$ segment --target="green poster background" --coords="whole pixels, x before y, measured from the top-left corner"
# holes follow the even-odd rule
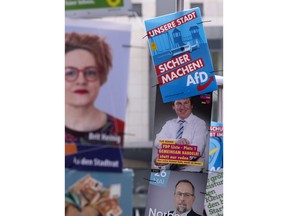
[[[100,0],[65,0],[65,10],[70,10],[89,9],[93,9],[108,8],[119,7],[123,7],[124,5],[124,0]]]

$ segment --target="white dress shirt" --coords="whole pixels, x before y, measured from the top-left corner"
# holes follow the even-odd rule
[[[199,162],[204,162],[204,158],[205,156],[204,151],[207,144],[208,132],[205,121],[196,116],[192,114],[190,114],[185,120],[184,126],[184,130],[182,136],[182,138],[186,138],[189,142],[190,145],[197,146],[197,151],[200,152],[200,158],[196,161]],[[179,118],[172,119],[167,121],[164,125],[161,130],[156,136],[156,138],[154,144],[157,149],[162,147],[160,143],[159,145],[159,140],[166,139],[172,140],[176,138],[176,134],[179,126],[178,121],[181,119],[178,117]],[[201,171],[201,168],[201,167],[192,166],[188,165],[190,166],[185,166],[185,171]]]
[[[180,215],[175,213],[177,211],[174,211],[173,216],[187,216],[187,214],[188,214],[190,210],[181,214]]]

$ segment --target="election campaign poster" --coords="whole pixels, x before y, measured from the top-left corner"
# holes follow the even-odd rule
[[[169,103],[162,103],[161,96],[158,86],[157,88],[154,127],[154,140],[152,150],[151,169],[172,170],[190,171],[199,172],[208,170],[209,152],[209,140],[210,136],[209,131],[211,121],[212,99],[212,94],[208,93],[186,98],[179,99]],[[182,130],[179,135],[180,128]],[[181,125],[181,120],[184,123]]]
[[[212,121],[210,128],[210,139],[209,162],[209,168],[207,184],[206,188],[205,203],[205,211],[207,216],[211,216],[215,215],[219,216],[223,216],[223,159],[223,123],[217,122]]]
[[[129,15],[131,12],[132,5],[131,4],[131,0],[105,0],[101,1],[89,0],[65,0],[65,15],[66,17],[77,18],[98,18],[110,16]]]
[[[210,141],[209,160],[209,171],[217,171],[221,169],[223,169],[223,123],[211,121],[210,132]]]
[[[202,215],[204,208],[204,203],[206,187],[208,173],[181,172],[166,170],[162,170],[159,172],[151,172],[147,198],[147,202],[145,212],[145,216],[173,216],[182,215],[183,212],[188,213],[188,215]]]
[[[65,167],[67,168],[79,170],[88,170],[86,171],[92,170],[112,172],[122,172],[123,162],[123,157],[121,148],[105,146],[104,147],[98,146],[83,145],[79,145],[71,143],[65,143]]]
[[[218,89],[215,77],[211,58],[199,8],[198,7],[165,15],[150,19],[144,21],[147,33],[149,47],[162,96],[163,101],[164,103],[176,100],[182,98],[194,96],[214,91]]]
[[[130,169],[124,169],[122,173],[106,173],[92,171],[88,172],[66,169],[65,172],[65,216],[79,215],[92,216],[98,215],[105,216],[132,216],[132,199],[133,171]]]
[[[130,25],[116,23],[99,20],[73,19],[66,18],[65,23],[65,123],[66,167],[80,169],[82,166],[84,169],[101,170],[108,168],[122,170],[121,151],[118,149],[123,147],[124,139],[125,118],[127,99],[127,88],[129,64],[129,50],[127,47],[130,43],[131,30]]]
[[[219,216],[223,216],[223,159],[223,123],[217,122],[212,121],[210,128],[210,139],[209,162],[209,168],[207,184],[206,188],[205,203],[205,211],[207,216],[211,216],[215,215]]]
[[[206,189],[205,202],[205,211],[207,215],[208,216],[223,216],[223,198],[224,200],[223,191],[223,170],[219,170],[218,172],[209,172],[208,177]]]

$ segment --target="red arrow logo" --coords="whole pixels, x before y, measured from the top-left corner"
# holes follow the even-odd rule
[[[210,77],[208,81],[203,85],[198,84],[197,86],[197,90],[199,91],[203,91],[204,90],[213,82],[214,78],[214,76],[212,77]]]

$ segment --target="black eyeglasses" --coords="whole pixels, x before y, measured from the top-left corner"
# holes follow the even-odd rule
[[[175,194],[177,198],[180,198],[183,194],[184,198],[187,198],[191,196],[195,196],[193,195],[195,194],[187,193],[176,192]]]
[[[98,72],[96,67],[90,66],[91,67],[86,67],[82,69],[81,69],[74,67],[65,67],[65,80],[71,82],[75,81],[79,76],[80,72],[83,72],[85,79],[90,82],[93,82],[99,79],[99,72]]]

